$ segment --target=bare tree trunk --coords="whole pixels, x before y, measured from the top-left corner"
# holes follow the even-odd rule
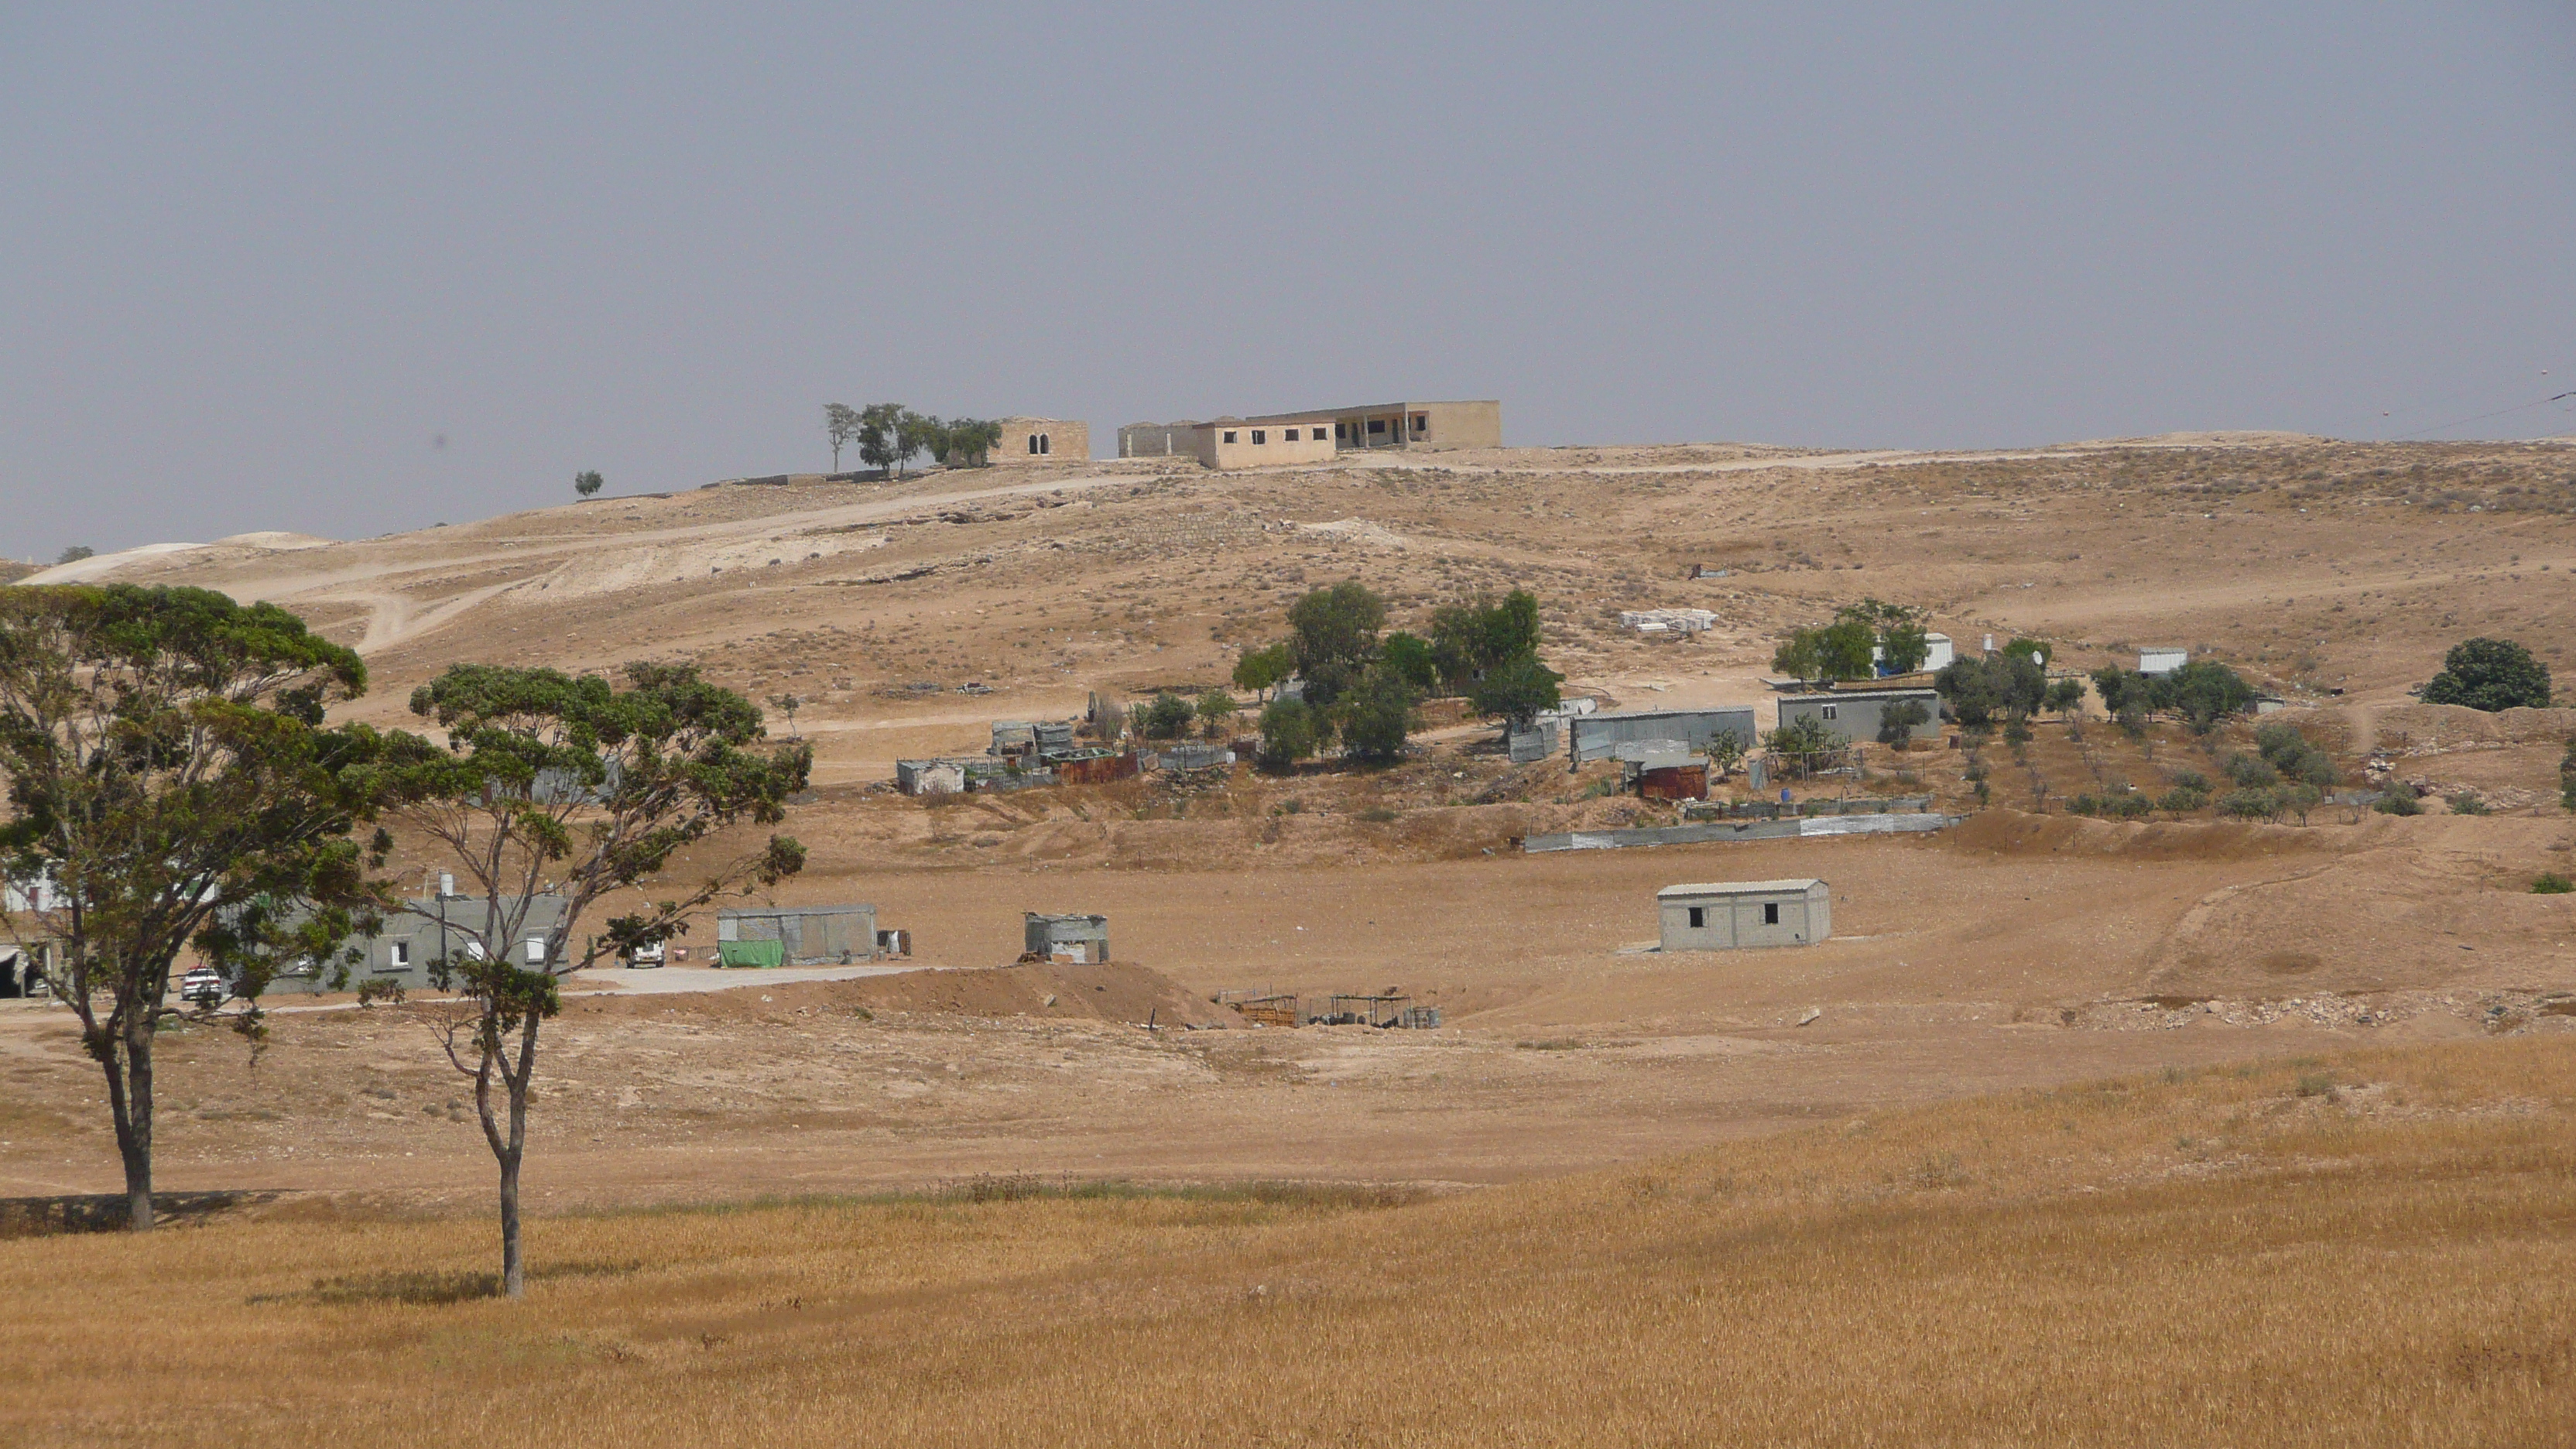
[[[128,1028],[119,1044],[121,1050],[108,1053],[101,1063],[106,1076],[118,1145],[124,1170],[129,1208],[128,1230],[147,1231],[155,1224],[152,1194],[152,1042],[148,1022],[140,1032]]]
[[[521,1155],[516,1151],[510,1151],[501,1160],[499,1199],[503,1249],[502,1294],[512,1300],[524,1295],[524,1256],[521,1232],[519,1178]]]

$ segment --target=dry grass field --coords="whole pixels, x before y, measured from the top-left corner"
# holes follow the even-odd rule
[[[492,1162],[411,1005],[277,1010],[265,1049],[198,1027],[162,1038],[157,1181],[183,1195],[172,1232],[0,1237],[0,1444],[781,1444],[2569,1443],[2576,1375],[2576,898],[2528,889],[2576,859],[2557,774],[2576,709],[2470,712],[2409,697],[2463,636],[2517,637],[2576,686],[2576,448],[2558,444],[2366,445],[2240,433],[1944,456],[1701,446],[1491,450],[1218,475],[1156,460],[919,477],[893,486],[729,487],[585,503],[353,543],[269,534],[91,560],[42,575],[198,584],[287,604],[365,654],[374,686],[351,714],[401,724],[410,689],[459,660],[601,669],[635,657],[686,660],[757,699],[795,693],[818,787],[789,816],[811,859],[783,902],[870,901],[915,944],[915,974],[667,993],[596,971],[547,1033],[529,1161],[531,1297],[490,1301]],[[1544,655],[1612,708],[1753,703],[1779,633],[1865,595],[1922,606],[1961,645],[2029,633],[2075,669],[2184,644],[2244,669],[2357,787],[2390,779],[2427,795],[2418,819],[2329,806],[2304,822],[2073,818],[2068,797],[2217,774],[2250,725],[2208,738],[2045,720],[2024,748],[1876,750],[1863,792],[1926,794],[1967,822],[1938,834],[1525,855],[1514,838],[1671,819],[1560,761],[1511,766],[1485,726],[1443,723],[1398,767],[911,800],[881,788],[897,757],[982,750],[987,726],[1219,679],[1305,589],[1351,576],[1385,593],[1397,628],[1450,601],[1526,586],[1544,599]],[[60,1011],[0,1002],[0,1234],[119,1183],[97,1076]],[[1815,875],[1833,886],[1835,938],[1798,951],[1661,956],[1652,893],[1673,881]],[[1445,1013],[1439,1030],[1249,1029],[1208,998],[1244,989],[1401,992]],[[1115,967],[1009,967],[1027,910],[1107,912]],[[1616,625],[1622,608],[1711,608],[1708,635],[1653,643]]]
[[[1381,1189],[1294,1187],[1067,1195],[1003,1178],[932,1196],[554,1216],[535,1223],[531,1296],[518,1305],[488,1299],[489,1224],[473,1217],[358,1219],[330,1212],[162,1231],[0,1243],[0,1354],[11,1367],[0,1435],[32,1445],[867,1444],[2564,1444],[2576,1346],[2576,1043],[2561,1039],[2377,1051],[2069,1085],[1886,1113],[1613,1171],[1429,1198]]]

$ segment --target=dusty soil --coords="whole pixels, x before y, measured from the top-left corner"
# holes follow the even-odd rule
[[[600,668],[637,656],[688,659],[758,699],[792,693],[819,759],[817,796],[790,817],[813,859],[782,900],[873,900],[936,973],[694,996],[576,1000],[550,1032],[528,1185],[541,1204],[720,1198],[948,1180],[981,1173],[1488,1182],[1629,1159],[1891,1104],[2352,1043],[2563,1032],[2576,1022],[2576,907],[2526,884],[2571,862],[2555,774],[2576,710],[2476,712],[2417,704],[2406,694],[2466,634],[2517,636],[2564,673],[2576,595],[2576,452],[2550,444],[2361,446],[2275,435],[2216,435],[1977,455],[1835,454],[1729,447],[1502,450],[1219,476],[1165,464],[1072,464],[1040,476],[932,475],[885,488],[731,488],[590,503],[352,544],[266,536],[76,564],[80,576],[199,583],[285,602],[365,652],[375,686],[350,712],[398,724],[411,687],[460,659]],[[2398,819],[2330,807],[2300,825],[2090,822],[2058,814],[2067,795],[2123,782],[2153,789],[2246,743],[2046,723],[2024,754],[1986,746],[1994,807],[1943,836],[1523,856],[1515,836],[1670,818],[1557,763],[1511,767],[1479,726],[1434,732],[1422,757],[1385,772],[1321,771],[1192,791],[1145,783],[922,803],[875,790],[899,755],[982,749],[987,720],[1073,714],[1088,694],[1217,682],[1302,589],[1356,575],[1387,593],[1399,628],[1450,600],[1525,585],[1546,601],[1547,655],[1582,688],[1624,705],[1757,702],[1777,632],[1865,594],[1922,605],[1953,638],[2040,633],[2076,668],[2155,643],[2207,647],[2280,691],[2357,787],[2372,760],[2436,797],[2474,790],[2496,814]],[[264,1053],[213,1030],[171,1037],[163,1075],[162,1184],[481,1203],[490,1161],[413,1007],[277,1016]],[[58,1014],[0,1003],[0,1195],[92,1193],[117,1183],[97,1082]],[[1654,888],[1680,880],[1797,875],[1831,881],[1838,939],[1808,950],[1675,959],[1652,954]],[[1240,989],[1403,992],[1446,1013],[1438,1032],[1242,1029],[1206,998]],[[1107,912],[1117,966],[1009,969],[1022,910]],[[1943,742],[1874,759],[1858,788],[1975,806],[1966,755]],[[1710,607],[1721,626],[1692,643],[1650,643],[1616,628],[1620,608]]]

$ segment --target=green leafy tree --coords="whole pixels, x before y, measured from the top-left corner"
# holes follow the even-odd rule
[[[1321,711],[1299,699],[1279,699],[1269,703],[1259,718],[1261,741],[1257,759],[1260,768],[1271,773],[1287,773],[1300,761],[1314,758],[1330,738],[1329,726]]]
[[[909,456],[898,452],[902,434],[902,422],[911,411],[900,403],[871,404],[860,411],[855,437],[861,462],[869,468],[883,470],[892,478],[900,458]]]
[[[1388,635],[1381,650],[1381,662],[1420,696],[1428,696],[1441,687],[1444,672],[1439,668],[1434,645],[1429,641],[1407,632],[1399,631]]]
[[[800,697],[791,693],[768,696],[768,703],[786,716],[791,736],[795,734],[795,714],[806,702]]]
[[[907,408],[899,413],[894,422],[894,450],[898,471],[905,462],[936,447],[944,452],[948,442],[945,427],[937,416],[917,413]]]
[[[1920,670],[1929,658],[1930,646],[1928,631],[1919,622],[1907,620],[1883,626],[1878,633],[1878,645],[1884,666],[1890,674],[1909,674]]]
[[[2332,787],[2338,774],[2330,756],[2311,742],[2294,726],[2283,721],[2257,727],[2255,738],[2261,756],[2282,778],[2322,788]]]
[[[1428,632],[1440,675],[1453,690],[1461,690],[1489,671],[1522,657],[1535,657],[1541,642],[1541,607],[1535,595],[1516,589],[1499,601],[1483,596],[1470,603],[1446,605],[1435,611]]]
[[[1402,757],[1419,699],[1412,686],[1381,663],[1366,670],[1354,687],[1346,693],[1339,705],[1339,731],[1348,755],[1371,764],[1390,762]]]
[[[864,426],[862,414],[857,410],[838,403],[824,404],[824,415],[827,438],[832,451],[832,472],[839,473],[841,454],[846,446],[860,439]]]
[[[2043,640],[2028,638],[2016,638],[2005,644],[2000,652],[2005,656],[2027,658],[2039,666],[2044,674],[2046,665],[2053,659],[2053,645]]]
[[[1842,618],[1829,625],[1796,629],[1774,654],[1773,669],[1792,677],[1807,680],[1851,680],[1871,678],[1876,670],[1872,655],[1878,637],[1870,624],[1855,618]]]
[[[2251,685],[2229,667],[2212,659],[2188,663],[2152,683],[2151,695],[2161,708],[2168,708],[2181,716],[2196,733],[2207,734],[2219,720],[2250,708],[2256,695]]]
[[[1522,655],[1491,670],[1472,686],[1469,696],[1470,705],[1481,717],[1506,719],[1513,728],[1529,729],[1539,712],[1561,705],[1560,686],[1564,677],[1549,669],[1534,656]]]
[[[1352,685],[1377,654],[1379,633],[1385,622],[1384,600],[1360,581],[1353,579],[1310,591],[1291,606],[1288,615],[1292,655],[1298,675],[1304,680],[1306,701],[1319,707],[1331,705]]]
[[[941,428],[932,445],[933,458],[947,466],[984,466],[989,460],[990,451],[1000,443],[1002,429],[999,421],[959,418],[950,420]]]
[[[54,563],[58,566],[88,559],[95,556],[95,551],[87,545],[73,545],[65,548],[58,555]]]
[[[1157,740],[1174,740],[1186,735],[1195,716],[1193,705],[1188,698],[1170,691],[1162,691],[1152,700],[1131,707],[1130,716],[1135,733],[1141,738]]]
[[[2049,683],[2044,698],[2044,707],[2064,718],[2072,717],[2080,708],[2085,694],[2083,682],[2075,679],[2061,679]]]
[[[1935,674],[1934,687],[1963,725],[1980,728],[2008,714],[2030,715],[2045,706],[2048,682],[2041,664],[2029,654],[2000,653],[1992,656],[1959,659]]]
[[[597,470],[586,470],[576,474],[574,485],[578,498],[587,499],[599,493],[604,485],[604,478]]]
[[[2516,707],[2548,708],[2553,694],[2549,669],[2520,644],[2502,639],[2476,638],[2459,643],[2446,653],[2443,670],[2425,685],[2421,697],[2426,703],[2459,705],[2490,712]]]
[[[1731,731],[1718,731],[1712,735],[1705,752],[1710,765],[1719,775],[1729,772],[1744,758],[1747,742]]]
[[[1257,699],[1266,703],[1270,691],[1290,676],[1295,667],[1292,646],[1284,641],[1241,654],[1234,667],[1231,680],[1237,687],[1254,691]]]
[[[366,726],[324,727],[325,708],[364,693],[367,672],[355,652],[317,636],[288,611],[199,589],[79,585],[0,588],[0,778],[6,778],[9,817],[0,831],[0,861],[14,877],[48,882],[45,904],[12,926],[57,942],[49,984],[80,1022],[82,1047],[104,1074],[133,1229],[151,1227],[156,1038],[175,957],[189,941],[239,964],[256,964],[256,945],[338,940],[384,900],[367,873],[379,860],[349,838],[371,807],[368,765],[380,741]],[[234,1026],[256,1038],[259,975],[232,986],[252,1004]],[[272,901],[305,903],[300,913],[266,907]]]
[[[774,883],[801,870],[805,852],[795,840],[773,834],[757,851],[716,864],[694,885],[665,884],[660,875],[675,855],[740,822],[774,826],[810,776],[812,754],[806,745],[765,746],[761,713],[749,699],[701,679],[693,666],[633,662],[624,668],[624,690],[596,675],[573,677],[554,670],[459,664],[412,694],[410,710],[445,731],[445,746],[406,732],[390,736],[378,782],[387,813],[453,861],[483,908],[456,921],[464,944],[431,967],[433,980],[460,993],[457,1005],[433,1009],[446,1059],[474,1084],[478,1120],[499,1168],[503,1291],[516,1298],[524,1289],[518,1184],[542,1024],[560,1010],[559,981],[599,961],[665,941],[683,929],[687,915],[722,894]],[[598,935],[580,935],[583,918],[614,892],[671,891],[609,921]],[[562,899],[558,919],[531,932],[536,899],[549,892]]]
[[[1232,692],[1219,688],[1210,688],[1199,695],[1195,703],[1195,712],[1205,734],[1211,739],[1220,737],[1242,712]]]
[[[1930,713],[1919,700],[1899,700],[1882,710],[1878,740],[1900,750],[1906,747],[1916,729],[1929,722]]]
[[[1820,719],[1812,716],[1802,716],[1771,731],[1764,736],[1765,749],[1776,755],[1808,756],[1836,751],[1844,747],[1842,737]]]

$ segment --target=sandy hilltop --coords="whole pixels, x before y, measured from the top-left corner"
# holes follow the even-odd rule
[[[2245,1300],[2248,1322],[2273,1241],[2227,1236],[2253,1194],[2348,1246],[2359,1201],[2313,1187],[2319,1163],[2386,1162],[2373,1194],[2480,1160],[2563,1174],[2576,915],[2528,883],[2569,871],[2575,832],[2557,804],[2574,711],[2424,705],[2411,694],[2461,639],[2515,638],[2576,680],[2576,448],[2553,444],[2352,444],[2296,435],[2213,433],[1943,455],[1713,444],[1414,453],[1286,469],[1209,472],[1162,459],[929,473],[888,484],[733,485],[617,497],[361,541],[252,534],[117,552],[30,579],[192,584],[278,602],[358,649],[371,689],[353,717],[412,725],[411,690],[460,661],[591,669],[688,660],[756,700],[799,699],[816,787],[786,827],[811,848],[785,903],[865,901],[912,936],[914,970],[839,981],[673,968],[589,973],[550,1036],[527,1189],[539,1222],[547,1334],[610,1424],[650,1402],[617,1377],[635,1363],[677,1383],[740,1365],[780,1394],[781,1442],[836,1442],[848,1387],[798,1392],[809,1301],[892,1363],[1019,1362],[1035,1316],[1118,1326],[1097,1331],[1181,1373],[1224,1344],[1265,1363],[1271,1311],[1324,1315],[1419,1280],[1428,1297],[1485,1306],[1447,1330],[1486,1333],[1612,1301],[1663,1302],[1641,1263],[1735,1263],[1756,1221],[1784,1244],[1867,1220],[2045,1277],[2059,1220],[2030,1214],[2160,1212],[2206,1233],[2240,1268],[2219,1284],[2125,1274],[2081,1321],[2139,1325],[2180,1303]],[[1926,609],[1961,649],[2032,635],[2055,645],[2054,668],[2134,663],[2149,646],[2223,659],[2279,700],[2348,787],[2415,786],[2428,813],[2330,805],[2277,823],[2162,812],[2141,822],[2067,812],[2071,795],[2130,784],[2150,791],[2250,745],[2250,721],[2198,738],[2048,718],[2012,753],[1971,758],[1935,729],[1907,752],[1877,751],[1867,787],[1963,817],[1951,828],[1884,835],[1528,853],[1542,833],[1669,822],[1673,810],[1606,787],[1607,765],[1512,764],[1490,724],[1431,710],[1405,762],[1380,770],[1139,781],[912,799],[885,787],[899,757],[981,752],[996,721],[1226,681],[1304,591],[1351,577],[1418,629],[1436,606],[1525,587],[1543,601],[1544,656],[1608,709],[1745,703],[1769,727],[1782,633],[1867,596]],[[414,1007],[299,1007],[256,1055],[229,1033],[182,1031],[161,1048],[160,1183],[203,1194],[247,1267],[171,1266],[227,1316],[350,1300],[312,1263],[481,1262],[492,1165]],[[60,1012],[0,1002],[0,1198],[52,1202],[120,1181],[94,1069]],[[1819,877],[1830,883],[1833,939],[1800,950],[1661,954],[1653,893],[1679,881]],[[1437,1030],[1254,1026],[1221,993],[1400,994],[1442,1012]],[[1016,1433],[1043,1377],[970,1394],[971,1412],[933,1422],[896,1396],[868,1412],[925,1443]],[[1102,912],[1114,963],[1011,965],[1025,911]],[[1783,1270],[1839,1294],[1930,1261],[1897,1246]],[[276,1353],[322,1354],[362,1380],[355,1329],[325,1346],[303,1318],[242,1319]],[[813,1268],[821,1200],[877,1236],[832,1240],[880,1266]],[[1686,639],[1623,628],[1622,611],[1698,607],[1718,617]],[[641,1207],[793,1200],[740,1218],[614,1216]],[[2083,1221],[2112,1254],[2163,1253],[2127,1218]],[[2323,1321],[2278,1352],[2338,1383]],[[288,1421],[322,1425],[343,1411],[298,1388],[278,1389]],[[2537,1282],[2558,1266],[2479,1258],[2480,1283]],[[350,1318],[409,1344],[390,1288]],[[272,1410],[229,1393],[201,1443]],[[1203,1363],[1194,1383],[1239,1406],[1258,1392]],[[2499,1199],[2476,1233],[2530,1220],[2538,1198]],[[1772,1426],[1838,1438],[1830,1404]],[[1906,1382],[1920,1365],[1853,1366],[1854,1382]],[[2372,1318],[2356,1277],[2336,1320]]]

